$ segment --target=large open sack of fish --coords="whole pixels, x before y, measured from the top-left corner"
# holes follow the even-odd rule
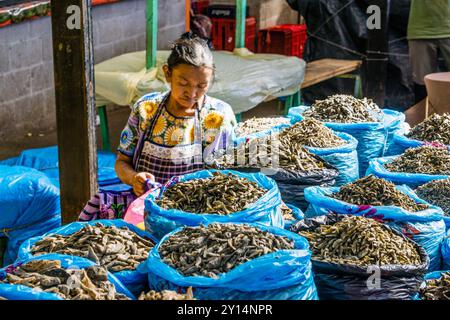
[[[302,210],[306,210],[307,204],[304,198],[304,189],[309,186],[330,186],[335,184],[335,180],[339,174],[338,170],[326,162],[321,158],[313,154],[295,140],[293,140],[291,134],[275,133],[270,135],[248,141],[229,149],[218,152],[204,161],[212,168],[226,169],[227,168],[244,172],[261,172],[275,180],[277,184],[284,202],[294,205]],[[284,133],[290,133],[290,131]]]
[[[448,229],[447,232],[446,236],[443,241],[441,246],[442,262],[442,270],[450,270],[450,229]]]
[[[18,167],[0,166],[0,237],[0,241],[7,239],[6,249],[4,253],[3,264],[0,260],[0,265],[8,265],[14,262],[17,257],[17,252],[22,242],[31,237],[41,235],[61,225],[61,212],[59,198],[59,189],[54,186],[45,174],[34,169],[17,166]]]
[[[333,95],[324,100],[317,100],[311,107],[303,106],[291,108],[288,115],[294,123],[307,118],[314,118],[324,122],[326,126],[336,131],[349,134],[356,138],[358,142],[357,150],[359,162],[359,174],[363,177],[371,159],[383,156],[389,138],[393,133],[399,129],[405,118],[403,114],[392,110],[385,109],[381,110],[372,100],[366,98],[362,99],[357,99],[349,95]]]
[[[450,228],[450,178],[446,179],[441,179],[433,180],[429,182],[418,187],[415,191],[418,197],[435,206],[439,207],[443,210],[444,216],[444,220],[446,224],[447,228]]]
[[[311,246],[314,277],[320,299],[331,300],[407,300],[412,298],[418,291],[424,275],[428,269],[429,259],[424,249],[404,235],[388,226],[373,219],[359,216],[330,214],[326,216],[305,219],[292,226],[291,230],[307,238]]]
[[[165,236],[154,248],[150,253],[147,263],[150,287],[154,290],[168,289],[177,291],[192,287],[196,298],[202,300],[316,300],[317,296],[311,266],[309,246],[306,240],[302,237],[283,229],[258,224],[226,223],[228,224],[212,223],[196,227],[188,227],[180,228]]]
[[[12,300],[134,300],[135,298],[131,292],[113,275],[104,267],[99,266],[89,260],[75,256],[71,257],[51,254],[41,256],[25,260],[19,260],[5,268],[0,270],[0,296]]]
[[[321,188],[313,187],[305,190],[306,199],[311,203],[305,215],[310,216],[325,215],[331,212],[342,214],[349,214],[377,219],[402,233],[413,240],[425,249],[430,258],[430,271],[439,270],[441,265],[441,244],[445,236],[446,228],[441,208],[429,204],[420,198],[408,186],[396,186],[388,181],[371,175],[339,188]]]
[[[435,271],[425,275],[424,280],[421,286],[418,294],[414,296],[414,300],[450,300],[450,271]]]
[[[170,232],[182,226],[195,226],[211,222],[237,222],[260,223],[283,228],[284,224],[281,211],[281,198],[279,190],[275,181],[260,173],[244,173],[227,170],[204,170],[171,179],[165,186],[149,194],[145,201],[145,228],[158,239]]]
[[[387,156],[398,155],[404,153],[409,148],[419,147],[430,143],[441,144],[450,147],[450,114],[446,113],[442,115],[434,114],[411,129],[409,133],[405,134],[395,134],[393,138],[393,145],[386,155]]]
[[[52,254],[82,257],[92,261],[98,265],[104,267],[118,278],[133,294],[137,295],[147,289],[147,274],[143,263],[147,258],[150,251],[157,241],[152,235],[132,225],[118,219],[116,220],[98,220],[90,222],[75,222],[53,230],[43,235],[29,239],[23,243],[19,249],[19,259],[25,259],[46,254]]]
[[[420,147],[407,149],[403,154],[397,156],[385,157],[372,160],[366,174],[371,174],[388,180],[398,185],[405,184],[414,189],[421,185],[436,179],[446,179],[450,177],[450,151],[445,148],[430,146],[424,146]]]

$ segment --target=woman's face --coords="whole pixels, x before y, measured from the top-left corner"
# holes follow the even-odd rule
[[[196,67],[186,64],[176,65],[171,71],[166,64],[163,68],[167,82],[171,84],[171,97],[182,107],[188,109],[192,108],[207,92],[212,81],[213,75],[213,71],[211,68],[203,67]]]

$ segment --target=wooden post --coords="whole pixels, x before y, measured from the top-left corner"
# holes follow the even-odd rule
[[[236,22],[236,37],[235,41],[236,41],[235,47],[238,48],[245,48],[245,42],[246,14],[246,9],[247,1],[245,0],[235,0],[237,1]]]
[[[92,36],[92,26],[89,0],[60,0],[51,2],[54,66],[56,109],[60,182],[62,219],[63,224],[76,221],[80,212],[86,203],[97,190],[97,161],[95,127],[95,111]]]
[[[158,0],[147,0],[146,7],[146,66],[147,70],[156,67],[157,45],[158,16]]]
[[[381,107],[385,105],[388,56],[384,53],[388,52],[388,18],[389,14],[390,0],[373,0],[369,4],[378,6],[380,9],[381,17],[380,15],[381,28],[368,29],[367,55],[366,66],[367,74],[365,86],[365,96],[372,99]]]

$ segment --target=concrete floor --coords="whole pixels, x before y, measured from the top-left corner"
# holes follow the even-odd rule
[[[24,132],[23,136],[16,137],[13,141],[8,141],[4,144],[0,145],[0,160],[1,160],[17,156],[24,150],[32,148],[38,148],[50,146],[57,144],[57,138],[56,129],[45,132]],[[109,126],[110,140],[112,150],[115,151],[118,145],[120,134],[126,123],[130,113],[129,107],[108,106],[107,109]],[[244,120],[253,117],[265,117],[283,114],[282,113],[281,104],[278,100],[275,100],[270,102],[264,103],[247,112],[243,113],[242,118]],[[97,144],[100,149],[101,147],[101,136],[100,127],[97,125]]]

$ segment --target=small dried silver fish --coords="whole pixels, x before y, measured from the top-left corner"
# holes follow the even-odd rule
[[[444,113],[443,115],[435,114],[426,119],[422,122],[413,127],[410,132],[406,136],[409,138],[422,141],[429,142],[436,142],[441,143],[445,145],[450,145],[450,113]]]
[[[443,211],[445,215],[450,216],[450,179],[441,179],[437,180],[433,180],[419,187],[415,190],[416,194],[422,199],[436,206],[440,207]]]
[[[187,288],[187,289],[185,294],[181,294],[174,291],[168,290],[164,290],[160,292],[159,292],[152,290],[146,293],[142,292],[138,299],[139,300],[196,300],[193,295],[192,288],[192,287]]]
[[[420,288],[419,292],[421,300],[450,300],[450,271],[441,273],[441,277],[436,279],[426,280],[425,285]]]
[[[284,124],[289,124],[291,119],[284,117],[274,117],[258,118],[254,117],[243,122],[239,122],[235,131],[237,137],[245,136],[250,134],[267,130],[279,125]]]

